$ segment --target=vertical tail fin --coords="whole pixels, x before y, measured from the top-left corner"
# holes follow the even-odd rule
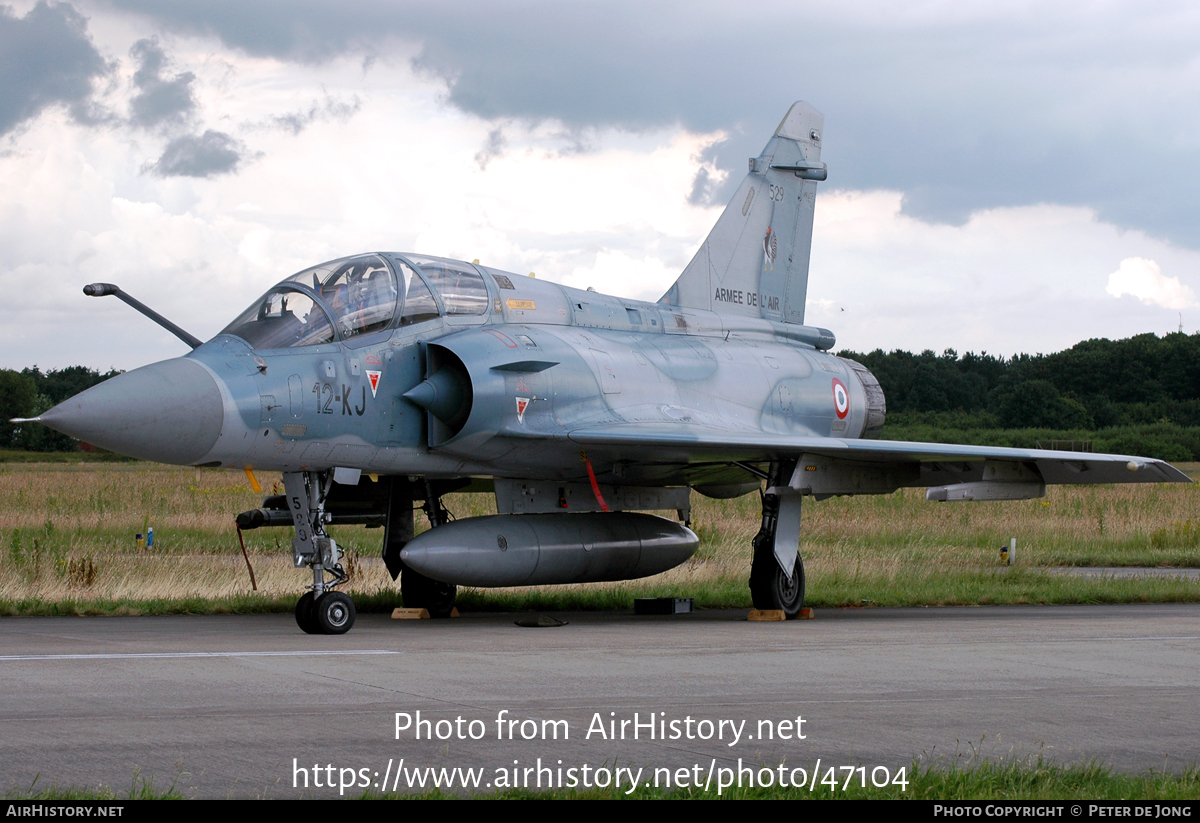
[[[750,172],[691,262],[659,302],[669,305],[710,310],[722,314],[758,317],[802,325],[804,319],[816,186],[817,181],[826,179],[825,165],[820,162],[823,115],[802,101],[792,106],[759,157],[750,160]]]

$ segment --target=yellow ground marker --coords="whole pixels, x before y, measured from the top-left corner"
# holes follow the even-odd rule
[[[786,620],[786,613],[782,610],[766,610],[750,609],[747,620],[754,622],[776,622]],[[815,619],[815,613],[812,608],[802,608],[796,619]]]
[[[403,620],[426,619],[430,619],[430,615],[427,609],[423,608],[394,608],[392,615],[392,619]],[[456,618],[460,616],[456,607],[451,609],[450,618]]]

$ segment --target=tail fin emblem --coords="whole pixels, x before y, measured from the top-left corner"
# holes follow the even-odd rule
[[[773,269],[773,265],[778,251],[778,240],[777,236],[769,226],[763,240],[763,249],[766,261],[764,269]]]

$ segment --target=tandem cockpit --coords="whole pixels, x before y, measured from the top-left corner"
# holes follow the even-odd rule
[[[373,253],[339,259],[305,269],[274,286],[220,333],[239,337],[258,350],[283,349],[321,345],[339,341],[352,345],[377,339],[383,333],[444,316],[477,316],[487,314],[490,297],[482,273],[491,270],[460,261],[411,254]]]

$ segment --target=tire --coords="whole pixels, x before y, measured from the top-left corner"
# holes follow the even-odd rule
[[[317,634],[323,632],[317,621],[315,596],[313,592],[309,591],[298,600],[295,611],[296,624],[307,634]]]
[[[352,600],[342,592],[326,592],[316,603],[316,617],[322,633],[334,635],[346,633],[355,623],[356,611]]]
[[[773,552],[756,552],[751,572],[750,585],[752,600],[755,608],[761,610],[783,610],[787,619],[796,619],[803,607],[805,590],[805,576],[802,558],[797,554],[792,576],[788,577],[784,574]]]
[[[431,618],[448,618],[454,606],[457,589],[456,585],[439,582],[420,574],[406,567],[401,573],[401,592],[405,608],[423,608],[428,610]]]

